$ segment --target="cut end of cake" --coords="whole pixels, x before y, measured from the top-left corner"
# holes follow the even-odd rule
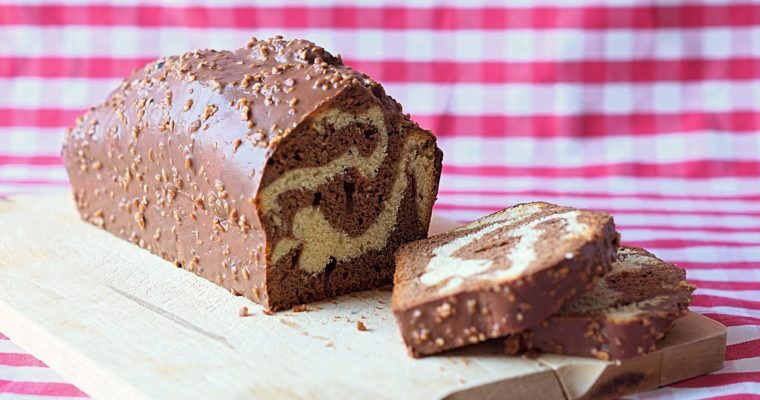
[[[379,101],[371,91],[359,87],[348,90],[322,106],[309,117],[295,134],[285,139],[271,158],[271,174],[263,176],[266,183],[258,195],[259,204],[266,220],[270,290],[268,306],[275,309],[287,308],[291,302],[309,302],[349,292],[374,288],[391,283],[394,266],[393,253],[400,244],[425,237],[437,191],[441,162],[441,153],[432,134],[411,123]]]

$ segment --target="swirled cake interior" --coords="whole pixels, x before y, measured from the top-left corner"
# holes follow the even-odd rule
[[[267,228],[267,236],[271,249],[269,261],[274,266],[272,272],[282,282],[298,281],[294,277],[310,274],[314,277],[341,275],[365,286],[371,281],[387,282],[393,272],[383,266],[394,264],[391,250],[406,242],[425,237],[438,182],[439,154],[428,133],[413,126],[404,124],[388,124],[381,106],[375,105],[359,109],[330,108],[316,114],[304,127],[306,134],[293,137],[294,143],[282,143],[281,153],[275,153],[274,160],[288,165],[261,190],[259,198]],[[302,290],[296,282],[283,287],[283,294],[297,294]],[[336,291],[326,279],[325,285],[315,290]],[[349,277],[349,271],[362,271]]]

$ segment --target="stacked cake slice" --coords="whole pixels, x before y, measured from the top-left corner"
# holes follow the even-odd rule
[[[397,262],[392,305],[404,339],[411,354],[418,357],[491,339],[506,337],[506,349],[509,354],[532,351],[596,357],[602,359],[622,359],[651,351],[677,318],[686,311],[693,288],[685,282],[685,271],[662,261],[643,249],[621,247],[612,217],[606,213],[582,210],[536,202],[511,207],[446,233],[402,246],[396,254]]]
[[[663,338],[676,319],[683,315],[687,310],[694,287],[685,282],[685,270],[663,261],[644,249],[623,246],[618,252],[618,260],[613,265],[612,271],[603,277],[593,289],[562,308],[559,312],[536,327],[511,336],[506,341],[507,353],[514,354],[527,350],[582,356],[591,356],[602,359],[624,359],[655,350],[657,341]]]

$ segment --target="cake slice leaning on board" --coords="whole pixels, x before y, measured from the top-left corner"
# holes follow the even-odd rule
[[[540,202],[513,206],[451,231],[402,246],[397,252],[392,307],[408,349],[413,356],[418,357],[519,332],[539,324],[567,303],[592,288],[598,279],[609,271],[616,255],[619,239],[612,217],[606,213],[581,210]]]
[[[63,153],[80,216],[85,220],[150,251],[183,268],[263,305],[266,309],[277,310],[354,291],[380,287],[392,282],[395,249],[402,243],[426,237],[432,206],[437,193],[442,156],[433,133],[418,127],[379,83],[343,64],[341,60],[310,41],[275,38],[250,41],[246,47],[233,51],[202,50],[160,59],[135,72],[100,105],[89,110],[66,136]]]
[[[686,282],[686,270],[661,260],[646,250],[633,247],[622,247],[618,252],[618,259],[613,265],[612,269],[593,289],[562,308],[559,312],[536,327],[508,337],[505,342],[507,354],[518,354],[525,351],[535,351],[560,354],[593,357],[605,360],[630,358],[656,350],[656,346],[677,319],[686,313],[694,287]]]

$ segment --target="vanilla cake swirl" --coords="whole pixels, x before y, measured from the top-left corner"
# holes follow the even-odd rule
[[[202,50],[155,61],[125,80],[103,103],[87,112],[66,136],[63,155],[82,218],[159,255],[179,266],[274,310],[358,290],[374,288],[391,283],[394,266],[393,253],[400,244],[425,237],[438,187],[442,155],[432,134],[414,123],[376,81],[343,65],[342,60],[309,41],[274,38],[250,41],[246,47],[235,51]]]

